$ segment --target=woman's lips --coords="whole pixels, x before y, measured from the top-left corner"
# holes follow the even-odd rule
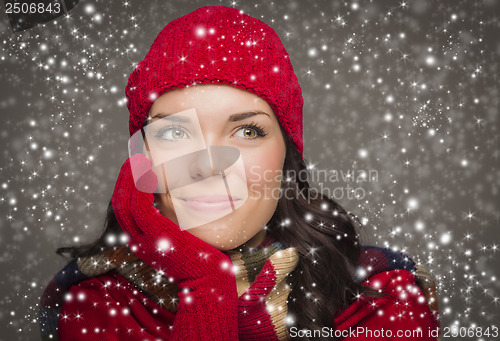
[[[199,212],[210,213],[215,213],[227,210],[232,208],[230,198],[228,195],[204,195],[206,196],[201,196],[186,198],[177,198],[185,203],[187,207],[194,210]],[[241,200],[238,198],[232,198],[234,206]]]

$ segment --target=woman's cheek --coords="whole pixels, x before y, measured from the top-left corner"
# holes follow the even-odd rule
[[[273,198],[275,195],[271,192],[274,192],[281,187],[282,167],[282,163],[279,162],[279,158],[271,159],[267,157],[260,159],[254,159],[251,165],[245,164],[245,169],[247,176],[247,182],[250,196],[258,196],[261,198]]]

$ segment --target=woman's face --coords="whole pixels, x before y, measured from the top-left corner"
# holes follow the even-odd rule
[[[161,136],[161,144],[149,144],[149,149],[168,148],[177,156],[168,164],[174,175],[164,176],[170,172],[154,168],[159,179],[164,179],[164,183],[168,183],[166,193],[155,193],[155,200],[161,213],[177,224],[191,218],[195,221],[204,223],[188,229],[189,232],[220,250],[228,250],[241,246],[245,248],[255,247],[265,238],[266,232],[263,228],[268,223],[276,209],[286,149],[277,118],[268,103],[260,97],[250,92],[227,85],[203,84],[169,91],[157,98],[150,110],[148,127],[160,126],[167,116],[171,121],[178,112],[194,113],[191,109],[195,110],[196,125],[199,132],[198,147],[190,151],[205,150],[205,154],[189,153],[189,149],[182,150],[189,143],[193,144],[196,129],[177,119],[168,131],[163,128],[153,136]],[[217,163],[221,165],[235,155],[233,151],[239,151],[239,162],[226,170],[224,176],[213,171]],[[229,210],[221,211],[217,203],[210,199],[229,192],[232,204]],[[219,155],[210,146],[234,147],[218,149],[224,156]],[[223,213],[213,217],[213,210]],[[176,181],[185,185],[176,187]],[[147,136],[148,143],[154,140]]]

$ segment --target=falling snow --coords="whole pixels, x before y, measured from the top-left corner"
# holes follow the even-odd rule
[[[437,281],[442,326],[487,327],[499,321],[499,216],[499,64],[500,54],[499,35],[500,5],[493,0],[453,1],[325,1],[225,2],[147,1],[88,1],[77,5],[69,14],[29,30],[12,33],[5,15],[0,23],[1,107],[3,123],[0,134],[3,149],[0,182],[2,291],[0,321],[2,336],[10,340],[38,339],[38,299],[50,279],[66,262],[54,253],[57,247],[93,241],[102,229],[104,216],[120,166],[127,156],[128,118],[124,90],[129,75],[147,51],[157,33],[172,20],[204,5],[232,5],[269,24],[282,37],[304,93],[304,155],[307,162],[321,169],[378,171],[378,181],[361,182],[365,196],[344,198],[339,201],[366,225],[363,235],[365,242],[402,251],[429,269]],[[219,33],[202,28],[197,33],[202,35]],[[159,249],[169,248],[168,241],[160,244]]]

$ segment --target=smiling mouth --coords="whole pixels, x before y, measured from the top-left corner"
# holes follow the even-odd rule
[[[242,200],[238,198],[232,198],[232,202],[231,199],[228,195],[210,195],[208,196],[202,196],[187,198],[177,198],[185,204],[189,208],[195,211],[205,213],[215,213],[219,212],[233,209],[234,206]]]

